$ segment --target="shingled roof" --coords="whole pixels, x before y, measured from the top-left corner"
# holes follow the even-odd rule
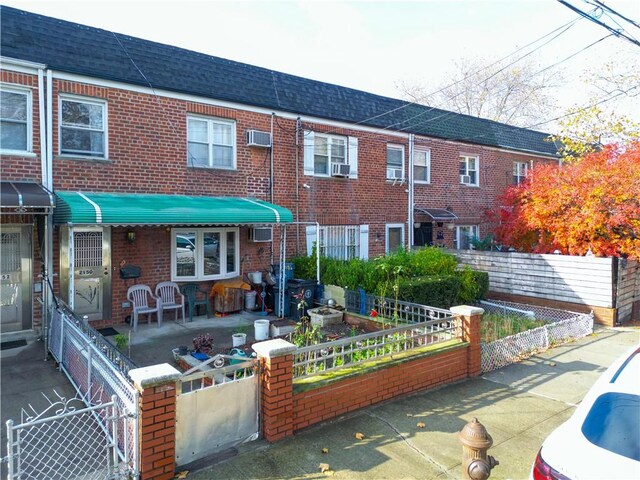
[[[555,155],[557,149],[552,142],[546,141],[547,133],[511,126],[488,120],[411,103],[362,91],[317,81],[112,32],[35,14],[1,5],[0,10],[1,56],[45,64],[53,70],[148,87],[189,94],[253,106],[380,128],[519,151]]]

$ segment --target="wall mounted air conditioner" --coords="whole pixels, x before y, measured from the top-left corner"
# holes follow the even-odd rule
[[[345,163],[333,163],[332,166],[331,176],[336,177],[348,177],[350,173],[350,165]]]
[[[471,177],[468,175],[460,175],[460,183],[465,184],[471,184]]]
[[[387,169],[387,179],[394,180],[402,180],[403,178],[403,170],[401,169]]]
[[[256,130],[247,130],[247,145],[257,147],[267,148],[271,147],[271,134],[268,132],[264,132]]]
[[[254,227],[249,230],[249,237],[250,241],[255,242],[272,242],[272,227]]]

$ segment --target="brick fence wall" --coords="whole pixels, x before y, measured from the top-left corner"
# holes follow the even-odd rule
[[[483,310],[475,307],[460,306],[450,309],[461,320],[458,339],[430,347],[426,350],[392,360],[388,364],[367,372],[334,379],[317,387],[306,385],[304,391],[297,391],[293,379],[293,365],[296,346],[282,339],[276,339],[254,344],[253,348],[260,361],[260,393],[262,436],[269,442],[279,441],[304,428],[374,404],[480,374],[480,320]],[[140,479],[145,480],[167,480],[173,477],[176,464],[176,383],[181,374],[168,363],[132,370],[128,373],[140,394],[139,431]]]

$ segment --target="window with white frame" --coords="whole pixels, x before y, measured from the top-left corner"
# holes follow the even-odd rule
[[[236,169],[236,135],[235,122],[229,120],[191,116],[187,120],[188,137],[187,148],[187,166],[209,168]]]
[[[476,239],[479,238],[479,230],[477,225],[461,225],[456,227],[455,248],[458,249],[472,249],[472,239]]]
[[[414,177],[414,181],[420,183],[430,183],[430,150],[425,148],[415,147],[413,151],[413,161]]]
[[[389,180],[402,180],[404,177],[403,160],[404,162],[404,146],[388,144],[387,147],[387,169],[386,178]]]
[[[30,90],[18,88],[9,87],[2,85],[0,88],[0,150],[7,152],[14,152],[27,153],[32,151],[32,98]]]
[[[172,230],[172,260],[171,265],[173,281],[212,280],[234,277],[239,275],[239,241],[238,228],[181,228]]]
[[[360,226],[321,226],[319,232],[317,243],[317,248],[319,248],[320,255],[325,257],[343,260],[349,260],[359,258],[359,253]]]
[[[96,158],[107,158],[107,103],[103,100],[61,96],[59,112],[60,136],[60,154]]]
[[[527,177],[528,166],[527,162],[513,162],[513,184],[518,185],[522,183]]]
[[[320,255],[330,258],[342,260],[349,260],[357,258],[364,259],[368,259],[368,235],[369,229],[368,225],[336,225],[332,226],[320,226],[319,229],[315,226],[306,226],[307,255],[314,255],[314,248],[317,248]]]
[[[304,175],[308,176],[329,177],[339,177],[357,179],[358,157],[358,141],[357,137],[334,135],[311,131],[304,131],[303,136],[304,158]]]
[[[478,186],[479,184],[478,172],[479,168],[479,158],[476,156],[460,155],[459,163],[459,167],[460,183],[465,185]]]
[[[343,164],[347,163],[347,138],[320,134],[316,133],[314,147],[314,174],[319,175],[331,175],[331,164]]]
[[[399,248],[404,248],[404,224],[386,224],[386,232],[385,253],[394,252]]]

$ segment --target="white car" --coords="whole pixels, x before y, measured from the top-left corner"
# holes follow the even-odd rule
[[[533,466],[530,478],[536,480],[565,480],[596,479],[601,480],[640,479],[640,345],[637,345],[607,369],[588,392],[571,417],[548,436],[543,443]]]

